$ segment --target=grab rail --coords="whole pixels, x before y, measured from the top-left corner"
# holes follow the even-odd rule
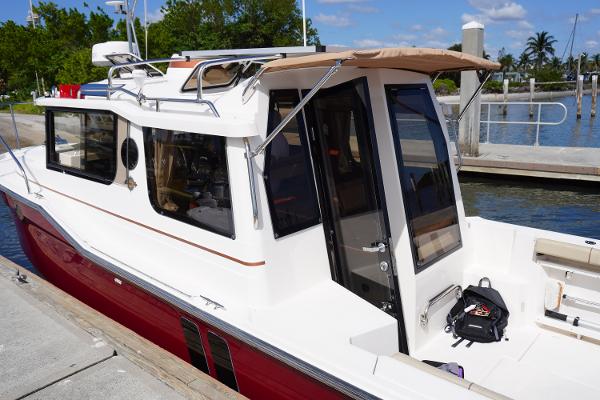
[[[455,292],[456,299],[460,299],[462,296],[462,289],[460,285],[451,285],[431,299],[428,302],[420,316],[420,324],[424,329],[428,324],[429,318],[428,314],[430,309],[439,302],[446,297],[452,293]]]
[[[23,174],[23,176],[27,190],[28,194],[31,194],[30,186],[29,184],[29,180],[25,171],[25,170],[4,138],[0,134],[0,140],[13,160],[16,164]]]
[[[109,101],[113,92],[120,91],[136,98],[139,103],[147,100],[156,102],[156,111],[160,110],[159,102],[171,102],[188,103],[207,104],[215,117],[220,117],[213,102],[209,100],[203,99],[202,77],[205,71],[209,67],[233,62],[242,63],[251,63],[255,61],[269,60],[281,58],[283,54],[271,54],[273,55],[257,56],[229,57],[210,60],[200,61],[197,65],[197,95],[195,99],[191,99],[181,98],[182,99],[155,97],[152,98],[144,96],[141,92],[136,94],[126,89],[113,87],[113,74],[120,69],[142,65],[147,65],[153,68],[152,64],[169,62],[182,59],[189,60],[189,57],[185,58],[166,58],[138,61],[114,65],[109,68],[107,79],[107,90],[106,97]]]

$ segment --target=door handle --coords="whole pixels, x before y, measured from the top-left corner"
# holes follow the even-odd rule
[[[375,246],[371,247],[362,247],[362,251],[372,253],[382,252],[382,253],[386,251],[386,245],[382,242],[378,242],[380,243],[375,243]]]

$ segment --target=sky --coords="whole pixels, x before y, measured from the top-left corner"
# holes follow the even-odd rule
[[[412,46],[446,48],[461,41],[461,28],[463,24],[474,20],[485,24],[485,49],[494,59],[502,48],[516,57],[521,53],[528,37],[542,30],[548,31],[558,41],[554,44],[557,57],[562,57],[569,40],[575,15],[579,16],[573,54],[583,51],[592,54],[600,53],[600,0],[524,0],[516,1],[494,0],[430,0],[426,1],[404,0],[305,0],[307,16],[313,20],[323,44],[353,47],[383,47]],[[28,0],[2,0],[1,22],[11,19],[24,25],[28,7]],[[154,20],[161,18],[160,8],[165,0],[147,0],[149,17]],[[52,0],[60,6],[84,9],[84,0],[56,0]],[[90,7],[94,9],[99,6],[112,13],[111,7],[105,6],[105,0],[85,0]],[[137,15],[143,15],[143,0],[138,0]]]

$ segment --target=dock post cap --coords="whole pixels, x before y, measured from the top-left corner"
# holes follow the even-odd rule
[[[474,21],[472,21],[467,23],[462,26],[462,30],[473,29],[484,29],[484,25],[482,23]]]

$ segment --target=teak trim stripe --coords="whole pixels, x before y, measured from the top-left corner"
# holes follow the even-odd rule
[[[92,204],[69,195],[56,190],[36,182],[35,183],[39,186],[52,192],[70,199],[115,217],[134,224],[154,232],[202,250],[245,266],[251,267],[262,266],[267,263],[264,261],[250,262],[241,260],[239,259],[198,244],[192,242],[147,225],[102,208],[96,206]]]

